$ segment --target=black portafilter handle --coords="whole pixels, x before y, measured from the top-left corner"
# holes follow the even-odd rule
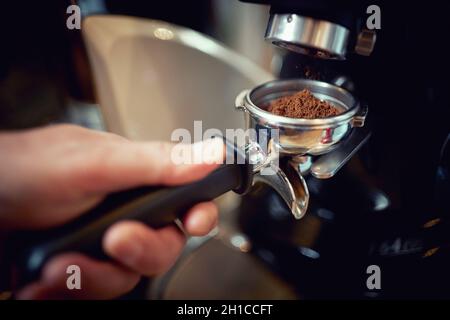
[[[100,204],[74,220],[61,226],[47,230],[31,232],[23,232],[15,234],[8,246],[9,252],[7,256],[13,276],[12,287],[19,287],[38,279],[43,267],[48,260],[58,254],[65,252],[79,252],[94,258],[104,260],[109,258],[102,250],[102,239],[107,229],[113,224],[119,221],[126,220],[140,221],[153,228],[159,228],[171,224],[178,218],[182,218],[189,208],[198,203],[211,200],[231,190],[241,194],[245,192],[250,188],[252,180],[252,167],[246,160],[242,150],[226,141],[227,152],[234,152],[234,164],[224,164],[201,180],[191,183],[174,187],[154,186],[145,186],[110,194]]]

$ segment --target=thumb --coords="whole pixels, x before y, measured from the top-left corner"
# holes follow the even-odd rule
[[[193,144],[175,144],[160,142],[120,142],[118,146],[111,146],[109,150],[100,152],[100,154],[89,159],[78,172],[74,172],[73,183],[86,193],[103,193],[121,190],[127,188],[140,185],[176,185],[188,183],[202,178],[218,167],[224,160],[224,145],[222,139],[211,139]]]
[[[224,157],[224,145],[220,138],[193,144],[174,144],[159,142],[135,142],[119,139],[112,141],[99,139],[81,147],[76,152],[66,156],[52,158],[52,163],[40,163],[39,158],[35,159],[35,164],[28,168],[28,172],[33,188],[27,188],[27,195],[21,195],[21,199],[14,212],[3,216],[2,225],[6,228],[39,228],[57,225],[76,217],[94,206],[102,200],[106,194],[142,185],[175,185],[187,183],[203,178],[217,167]],[[204,154],[206,157],[198,157],[197,154]],[[180,154],[186,155],[180,158]]]

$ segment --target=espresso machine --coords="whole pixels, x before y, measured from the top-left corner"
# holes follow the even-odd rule
[[[274,189],[263,186],[257,187],[244,197],[240,210],[240,226],[252,243],[252,253],[293,286],[301,297],[308,299],[323,298],[346,299],[448,298],[450,294],[449,264],[449,194],[449,128],[448,112],[450,105],[446,93],[450,85],[448,78],[450,63],[436,52],[436,45],[442,41],[440,34],[449,28],[445,15],[449,6],[433,1],[422,7],[408,2],[379,1],[375,4],[367,1],[285,0],[243,0],[247,2],[270,5],[270,15],[264,39],[283,49],[283,61],[280,74],[281,82],[296,79],[309,79],[331,83],[347,90],[359,98],[362,106],[370,109],[364,129],[355,130],[334,150],[320,157],[313,153],[292,158],[300,167],[309,191],[309,209],[303,219],[294,221],[279,195]],[[381,288],[368,288],[366,281],[370,275],[369,266],[379,267],[381,275]],[[376,12],[379,26],[368,20]]]

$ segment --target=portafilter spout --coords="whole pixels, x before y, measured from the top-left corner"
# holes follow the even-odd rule
[[[300,219],[306,214],[309,201],[309,192],[305,181],[300,172],[296,170],[295,164],[280,158],[276,145],[272,139],[269,144],[268,154],[266,154],[258,143],[254,142],[249,143],[245,149],[252,150],[250,159],[259,159],[260,165],[254,165],[253,185],[261,183],[265,184],[271,187],[280,195],[295,218]]]

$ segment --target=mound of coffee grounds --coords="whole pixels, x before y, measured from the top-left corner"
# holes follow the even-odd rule
[[[272,113],[277,115],[294,118],[314,119],[335,116],[341,113],[341,111],[330,103],[316,98],[308,89],[304,89],[292,95],[279,98],[271,102],[267,110]]]

